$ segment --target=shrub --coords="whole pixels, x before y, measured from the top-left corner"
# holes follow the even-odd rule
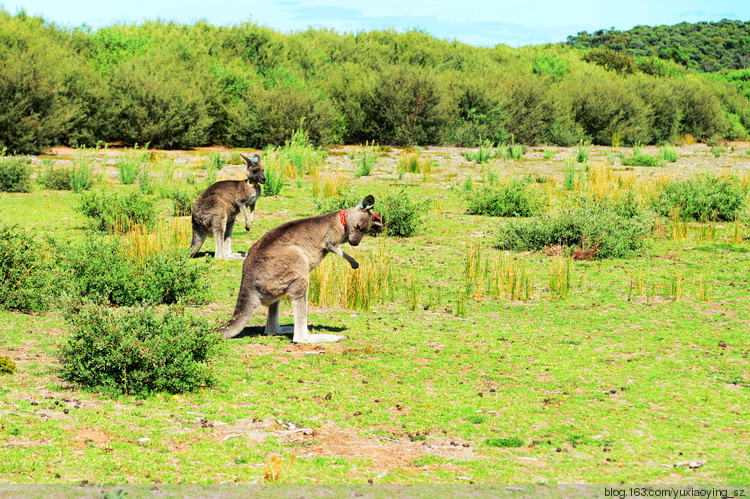
[[[39,182],[43,185],[45,189],[54,190],[72,190],[73,168],[50,168],[52,167],[46,169],[39,178]]]
[[[625,217],[606,205],[588,204],[579,208],[574,208],[524,221],[514,220],[500,227],[500,236],[496,246],[501,249],[522,251],[529,250],[540,250],[548,246],[559,245],[572,248],[595,249],[595,256],[599,258],[624,257],[643,247],[646,239],[653,229],[653,222],[648,215],[642,213],[635,217]]]
[[[208,322],[185,311],[183,307],[174,306],[162,312],[149,307],[119,311],[100,306],[86,305],[68,312],[67,319],[73,329],[60,346],[60,357],[63,364],[61,376],[66,380],[96,391],[114,395],[120,393],[136,396],[145,396],[153,392],[184,393],[215,384],[216,376],[209,362],[218,354],[222,338]]]
[[[205,301],[207,291],[204,282],[209,265],[206,261],[189,258],[187,252],[181,249],[177,249],[153,252],[143,256],[139,256],[129,253],[121,240],[114,238],[92,237],[80,246],[66,248],[65,257],[69,279],[69,291],[76,296],[94,297],[100,302],[127,306],[144,303],[175,303],[180,300],[188,302],[201,303]]]
[[[16,225],[5,225],[0,227],[0,308],[9,309],[14,309],[26,312],[45,310],[48,305],[51,294],[53,280],[51,275],[52,265],[47,248],[28,232]]]
[[[665,161],[673,163],[677,161],[678,157],[679,157],[677,152],[674,147],[666,146],[660,150],[657,158],[661,159]]]
[[[16,364],[12,361],[10,357],[6,356],[0,356],[0,374],[10,374],[14,373],[17,369]]]
[[[427,209],[430,203],[426,198],[419,201],[413,200],[409,195],[405,188],[399,191],[394,193],[392,192],[385,195],[381,202],[377,203],[384,224],[385,230],[388,235],[401,237],[409,237],[417,234],[423,226],[425,221],[424,213]]]
[[[92,228],[106,232],[124,232],[134,225],[142,224],[148,227],[152,227],[156,220],[156,208],[152,200],[136,192],[123,197],[113,193],[88,193],[83,195],[80,200],[80,204],[77,209],[87,217],[92,218]]]
[[[31,191],[30,171],[25,160],[20,158],[5,158],[0,160],[0,192],[20,192],[27,193]]]
[[[348,208],[357,205],[362,199],[352,188],[342,187],[337,196],[327,197],[322,197],[315,199],[314,203],[315,207],[315,212],[319,214],[323,214]]]
[[[170,191],[169,197],[173,202],[173,216],[179,217],[184,216],[191,216],[194,203],[197,196],[194,189],[176,187]]]
[[[725,221],[734,220],[736,216],[745,205],[747,194],[740,180],[734,177],[721,177],[709,174],[705,174],[685,181],[673,182],[667,185],[654,201],[652,207],[658,213],[664,216],[671,216],[675,211],[679,211],[680,218],[684,220],[720,220]]]
[[[528,217],[539,213],[546,205],[545,200],[538,191],[529,187],[532,181],[531,177],[514,179],[497,187],[486,187],[481,190],[471,192],[467,194],[470,214],[487,215],[501,217]]]

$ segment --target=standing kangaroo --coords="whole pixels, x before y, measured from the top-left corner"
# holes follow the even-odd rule
[[[231,240],[236,216],[241,211],[245,219],[245,228],[249,231],[253,221],[255,205],[261,191],[260,185],[266,182],[259,155],[255,154],[251,159],[241,155],[247,165],[247,179],[238,181],[228,180],[216,182],[199,195],[194,204],[192,216],[192,233],[191,256],[195,256],[208,236],[212,234],[215,239],[215,259],[242,259],[241,255],[231,253]]]
[[[307,304],[310,273],[328,253],[333,253],[347,260],[355,270],[360,264],[336,246],[345,242],[357,247],[365,234],[377,232],[383,229],[382,219],[373,211],[374,197],[368,194],[358,206],[314,217],[296,220],[284,224],[268,232],[252,246],[248,252],[244,263],[240,290],[232,319],[222,331],[225,338],[232,338],[240,333],[256,308],[261,304],[269,308],[265,330],[266,335],[279,334],[279,303],[282,296],[288,296],[292,302],[294,318],[293,341],[297,343],[308,343],[337,341],[345,337],[331,334],[310,334],[307,328]]]

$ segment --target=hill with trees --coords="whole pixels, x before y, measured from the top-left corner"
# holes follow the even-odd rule
[[[95,145],[97,141],[146,144],[161,148],[186,148],[215,144],[255,149],[282,144],[302,125],[317,144],[360,143],[476,146],[479,142],[572,145],[580,141],[598,144],[675,143],[690,135],[697,140],[746,138],[750,123],[750,103],[743,93],[744,77],[711,77],[654,56],[632,56],[632,63],[612,48],[580,50],[568,44],[520,47],[476,47],[433,37],[423,32],[386,30],[343,34],[319,28],[286,35],[250,22],[222,28],[201,21],[190,25],[162,22],[107,26],[94,31],[87,27],[63,28],[39,18],[0,10],[0,151],[19,154],[39,152],[52,145]]]
[[[724,69],[732,70],[748,68],[750,64],[750,22],[735,21],[725,19],[718,22],[681,23],[673,26],[662,25],[653,27],[640,25],[626,31],[601,29],[591,34],[584,31],[567,38],[567,44],[578,49],[607,49],[634,57],[657,57],[663,60],[668,60],[701,72],[712,72]]]

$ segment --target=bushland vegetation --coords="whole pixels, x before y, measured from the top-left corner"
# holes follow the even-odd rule
[[[0,9],[0,65],[0,147],[11,153],[35,153],[55,144],[96,146],[97,141],[148,144],[157,148],[188,148],[211,144],[255,148],[284,145],[303,124],[305,139],[320,147],[333,143],[359,144],[426,145],[450,144],[473,147],[483,144],[544,144],[569,146],[578,143],[622,145],[680,142],[687,134],[699,140],[745,138],[750,121],[750,103],[745,99],[747,75],[707,76],[693,70],[692,56],[685,59],[634,56],[618,46],[589,43],[584,51],[577,49],[583,42],[532,47],[475,47],[433,37],[421,31],[400,32],[389,30],[341,34],[318,28],[287,35],[249,22],[221,28],[202,22],[189,25],[161,22],[109,26],[94,31],[87,27],[64,28],[22,12],[14,15]],[[741,52],[744,41],[727,38]]]

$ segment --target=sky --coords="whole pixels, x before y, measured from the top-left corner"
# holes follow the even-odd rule
[[[13,15],[20,10],[68,28],[86,25],[95,28],[116,24],[158,20],[189,24],[201,20],[217,25],[231,25],[250,21],[285,33],[305,30],[310,27],[332,29],[340,33],[389,28],[403,31],[418,28],[438,37],[479,46],[508,45],[512,47],[565,41],[568,35],[612,28],[626,30],[638,25],[669,25],[686,22],[730,20],[750,21],[750,0],[695,1],[691,0],[514,0],[262,0],[215,0],[198,2],[190,0],[0,0],[2,7]]]

